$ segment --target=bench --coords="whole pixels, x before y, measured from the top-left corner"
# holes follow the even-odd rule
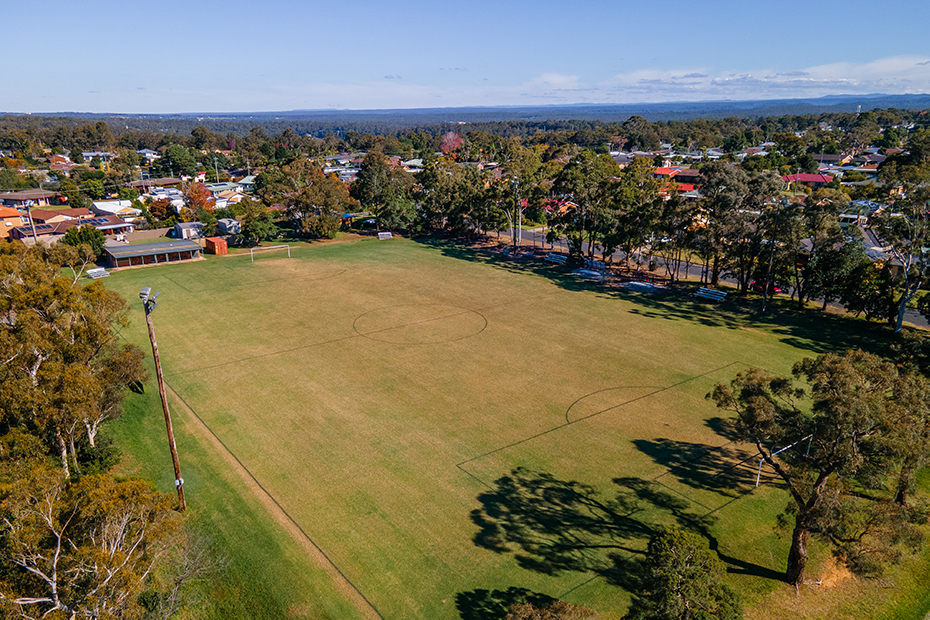
[[[606,269],[604,261],[599,261],[591,259],[585,259],[585,266],[589,268],[603,271]]]
[[[92,279],[96,279],[109,276],[111,274],[104,268],[95,268],[93,269],[89,269],[85,272],[87,276]]]
[[[564,264],[568,257],[564,255],[558,254],[548,254],[543,260],[557,264]]]
[[[719,302],[724,300],[728,294],[724,291],[723,291],[702,287],[694,293],[695,296]]]

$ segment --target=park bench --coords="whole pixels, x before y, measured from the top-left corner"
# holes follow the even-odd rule
[[[568,257],[564,255],[558,254],[548,254],[544,260],[557,264],[564,264]]]
[[[694,293],[695,296],[719,302],[724,300],[728,294],[723,291],[702,287]]]
[[[86,271],[86,275],[92,279],[96,279],[109,276],[109,272],[104,268],[93,268]]]
[[[603,271],[605,270],[605,265],[604,261],[599,261],[591,259],[585,259],[585,266],[589,268],[598,270]]]

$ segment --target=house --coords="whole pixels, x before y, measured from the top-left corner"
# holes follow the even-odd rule
[[[238,183],[241,187],[243,192],[252,193],[255,189],[255,185],[256,175],[249,175],[239,180]]]
[[[658,179],[669,180],[676,176],[681,170],[677,168],[667,167],[662,166],[655,169],[652,174],[653,177]]]
[[[802,184],[814,189],[824,186],[834,180],[833,176],[822,174],[800,173],[799,174],[795,174],[783,176],[782,180],[789,184],[794,183],[795,185]]]
[[[201,259],[201,248],[198,243],[188,240],[171,240],[173,241],[133,245],[118,244],[105,246],[104,253],[110,267],[115,268],[150,265],[155,265]]]
[[[23,210],[28,207],[43,206],[48,206],[59,203],[60,195],[56,192],[39,189],[27,189],[29,190],[11,191],[0,193],[0,203],[1,205]]]
[[[88,219],[73,219],[44,224],[24,225],[10,230],[10,238],[18,240],[25,240],[34,236],[37,238],[56,239],[61,237],[71,228],[90,225],[95,227],[106,235],[114,235],[132,232],[134,228],[132,224],[125,222],[115,215],[109,215],[102,217],[96,217]]]
[[[65,155],[57,154],[53,154],[49,159],[49,169],[55,171],[67,174],[78,165],[73,162]]]
[[[823,167],[824,165],[829,166],[841,166],[849,163],[852,159],[852,155],[821,153],[819,154],[815,153],[810,156]]]
[[[95,159],[105,163],[109,162],[116,158],[117,154],[105,151],[93,150],[95,151],[82,152],[81,154],[85,161],[89,162]]]
[[[210,191],[214,198],[218,197],[219,194],[223,192],[230,191],[241,192],[242,190],[241,186],[237,183],[211,183],[204,186]]]
[[[222,192],[221,192],[215,196],[216,201],[215,208],[227,208],[229,204],[234,204],[238,203],[245,198],[245,194],[240,191],[232,190],[227,190]]]
[[[142,149],[135,152],[142,157],[146,164],[150,164],[161,157],[158,153],[159,152],[149,149]]]
[[[100,215],[115,215],[126,221],[133,221],[142,216],[142,210],[132,207],[132,201],[128,200],[112,200],[110,201],[95,201],[92,205],[94,212]]]
[[[17,210],[10,207],[0,206],[0,239],[9,239],[11,230],[17,227],[29,224],[29,218],[22,214]]]
[[[174,230],[174,236],[178,239],[188,239],[199,238],[204,224],[200,222],[180,222],[175,225]]]
[[[235,219],[229,218],[222,218],[218,220],[217,225],[218,231],[223,234],[241,234],[241,223]]]
[[[40,224],[49,224],[71,220],[78,220],[89,219],[94,217],[90,210],[83,208],[65,208],[61,209],[38,209],[30,212],[33,222]]]
[[[180,188],[183,182],[181,178],[167,177],[168,178],[148,179],[143,179],[136,181],[129,182],[128,186],[142,192],[147,192],[154,188]]]
[[[702,176],[700,170],[691,168],[678,168],[679,172],[675,175],[674,182],[681,184],[689,184],[695,187],[699,187],[702,181]]]

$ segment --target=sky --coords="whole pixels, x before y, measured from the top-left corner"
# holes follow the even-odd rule
[[[0,66],[0,112],[33,113],[68,112],[151,114],[350,109],[393,109],[483,106],[775,99],[847,94],[930,94],[930,4],[927,0],[824,3],[791,0],[589,1],[583,3],[543,0],[402,1],[234,0],[164,0],[153,3],[112,0],[34,2],[7,0],[0,14],[5,61]]]

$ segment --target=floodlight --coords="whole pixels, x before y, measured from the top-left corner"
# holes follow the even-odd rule
[[[153,303],[157,303],[156,301],[158,296],[160,295],[160,292],[157,292],[151,299],[151,300]]]
[[[139,295],[141,300],[144,302],[148,301],[149,296],[151,292],[151,287],[145,287],[143,288],[142,288]]]

